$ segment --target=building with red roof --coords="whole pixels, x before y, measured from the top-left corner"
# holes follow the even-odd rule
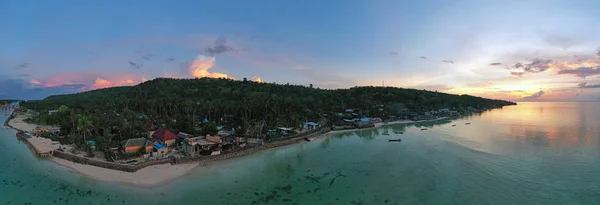
[[[167,146],[171,146],[174,145],[177,138],[177,136],[173,133],[163,128],[161,128],[152,134],[152,137],[158,141],[160,143]]]

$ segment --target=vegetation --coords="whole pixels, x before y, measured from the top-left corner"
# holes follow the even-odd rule
[[[304,121],[330,122],[331,117],[349,108],[359,109],[362,116],[388,118],[392,116],[401,116],[433,109],[447,108],[463,112],[469,107],[476,109],[486,109],[510,105],[515,103],[499,100],[493,100],[467,95],[455,95],[422,90],[396,88],[392,87],[355,87],[348,89],[321,89],[310,86],[253,82],[206,78],[196,79],[175,79],[159,78],[136,86],[118,87],[97,90],[75,94],[50,96],[43,100],[22,102],[21,107],[35,110],[38,114],[31,119],[35,123],[60,125],[62,134],[72,136],[73,143],[82,143],[85,139],[103,137],[108,141],[97,147],[104,151],[105,147],[129,138],[147,136],[149,127],[156,126],[164,127],[175,133],[182,131],[193,134],[203,134],[195,131],[206,123],[209,128],[204,132],[215,133],[213,125],[228,125],[236,127],[236,135],[256,135],[281,126],[290,127],[300,127]],[[47,111],[58,109],[58,112],[51,114]]]
[[[202,127],[202,134],[205,135],[209,134],[209,135],[213,136],[217,135],[218,131],[218,130],[217,126],[213,123],[204,123]]]

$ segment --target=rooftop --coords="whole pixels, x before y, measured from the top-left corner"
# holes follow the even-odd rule
[[[121,142],[124,147],[133,146],[147,146],[152,145],[152,142],[144,138],[133,138]]]

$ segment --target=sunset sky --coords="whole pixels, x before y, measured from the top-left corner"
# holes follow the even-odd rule
[[[63,1],[2,0],[0,6],[0,98],[40,99],[51,94],[70,93],[114,86],[133,85],[158,77],[190,78],[197,77],[224,77],[259,81],[309,85],[324,88],[348,88],[356,85],[395,86],[518,101],[600,101],[600,28],[599,1],[482,1],[386,1],[382,0],[276,1],[153,1]]]

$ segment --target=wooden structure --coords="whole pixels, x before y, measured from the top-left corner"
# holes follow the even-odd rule
[[[148,140],[144,138],[133,138],[121,142],[121,148],[124,153],[135,153],[139,151],[140,149],[145,148],[146,153],[148,153],[152,152],[154,148],[153,143]]]

